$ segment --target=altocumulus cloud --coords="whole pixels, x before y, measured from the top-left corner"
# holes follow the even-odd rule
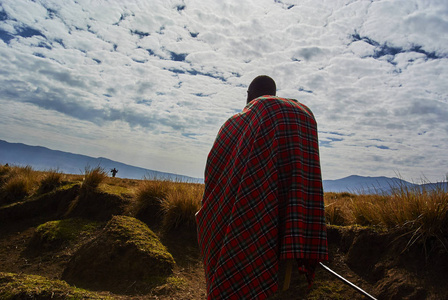
[[[398,172],[407,179],[417,179],[423,175],[432,180],[443,179],[448,163],[448,89],[445,78],[448,73],[448,40],[443,38],[448,31],[448,3],[444,1],[402,0],[356,1],[281,1],[277,0],[219,1],[160,0],[142,1],[41,1],[1,0],[0,8],[0,138],[14,142],[20,142],[96,156],[104,156],[143,167],[201,177],[207,154],[222,123],[244,106],[247,86],[256,75],[267,74],[275,79],[281,96],[296,98],[312,108],[319,124],[323,174],[326,179],[338,178],[352,174],[393,176]]]

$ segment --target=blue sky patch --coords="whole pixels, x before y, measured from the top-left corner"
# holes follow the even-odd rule
[[[355,34],[352,34],[352,41],[363,41],[370,45],[375,47],[375,51],[373,57],[374,58],[379,58],[390,55],[390,56],[394,56],[401,53],[414,52],[424,54],[427,60],[444,58],[448,58],[448,54],[439,55],[434,52],[429,52],[423,49],[423,45],[412,45],[408,48],[396,46],[390,46],[387,42],[382,44],[366,36],[361,36],[359,33],[355,32]],[[389,62],[393,62],[390,59]]]
[[[0,29],[0,39],[1,39],[7,44],[9,44],[10,40],[13,39],[14,39],[14,35],[13,35],[8,32],[4,30]]]
[[[8,19],[8,17],[7,13],[3,10],[1,10],[0,13],[0,21],[4,21]]]
[[[182,62],[185,61],[186,57],[189,54],[183,53],[178,53],[172,52],[170,51],[171,60],[176,61]]]
[[[179,12],[185,10],[186,6],[187,5],[178,5],[174,8],[178,9],[176,10],[179,11]]]
[[[19,28],[17,31],[17,35],[21,36],[22,37],[29,38],[27,37],[40,36],[45,37],[41,32],[33,28],[29,27],[22,27],[24,28]]]

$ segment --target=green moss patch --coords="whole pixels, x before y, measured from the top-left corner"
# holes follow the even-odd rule
[[[83,219],[66,219],[62,220],[56,220],[47,222],[38,226],[30,242],[27,250],[32,252],[35,251],[41,252],[39,251],[43,249],[55,249],[62,245],[67,245],[78,240],[78,238],[89,236],[100,229],[103,223],[91,221]]]
[[[63,281],[57,280],[50,280],[41,276],[20,274],[6,273],[0,272],[0,299],[8,300],[17,299],[113,299],[113,297],[101,295],[81,289],[72,287]]]
[[[142,222],[134,218],[125,216],[114,216],[108,223],[102,232],[96,238],[82,246],[73,256],[63,273],[62,278],[71,284],[91,289],[106,290],[119,293],[126,291],[126,293],[139,292],[135,290],[131,291],[129,287],[135,287],[144,285],[148,287],[155,286],[160,282],[164,282],[173,272],[175,264],[172,256],[154,233]]]
[[[51,242],[56,241],[69,241],[74,239],[80,235],[89,235],[101,226],[101,223],[80,219],[67,219],[63,220],[50,221],[45,223],[37,227],[36,232],[43,240]]]
[[[166,261],[174,261],[171,255],[160,241],[156,234],[151,230],[150,230],[146,224],[132,217],[122,216],[115,216],[108,224],[106,228],[108,234],[115,239],[123,242],[128,245],[133,245],[137,247],[139,251],[143,252]]]

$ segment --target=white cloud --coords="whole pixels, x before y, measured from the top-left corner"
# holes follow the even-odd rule
[[[446,51],[448,44],[446,39],[440,38],[448,29],[447,9],[448,5],[445,1],[408,1],[404,0],[394,1],[388,0],[386,1],[374,1],[369,8],[369,17],[363,25],[360,33],[368,36],[383,43],[387,42],[393,46],[410,47],[413,45],[422,45],[428,51]]]
[[[397,171],[407,178],[417,178],[423,174],[436,181],[445,175],[447,139],[448,125],[448,88],[445,82],[448,66],[447,58],[448,4],[444,1],[402,0],[360,1],[269,1],[160,1],[55,1],[35,2],[4,0],[0,5],[0,121],[0,139],[33,144],[95,156],[104,156],[128,163],[159,170],[201,177],[207,154],[222,123],[245,105],[247,84],[258,74],[268,74],[276,80],[280,95],[300,99],[314,111],[319,125],[324,178],[333,179],[353,174],[395,176]]]

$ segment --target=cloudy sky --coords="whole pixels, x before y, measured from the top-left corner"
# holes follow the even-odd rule
[[[279,96],[294,98],[311,107],[318,121],[323,179],[338,179],[349,175],[401,177],[406,180],[417,182],[424,177],[432,181],[443,180],[448,170],[448,0],[295,0],[159,0],[126,1],[84,0],[0,0],[0,139],[97,157],[105,157],[136,166],[202,178],[207,155],[222,123],[245,106],[247,86],[256,75],[266,74],[276,79]]]

